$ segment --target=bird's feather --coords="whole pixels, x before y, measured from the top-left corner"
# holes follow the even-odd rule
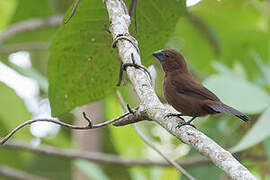
[[[248,117],[242,113],[235,109],[227,105],[223,104],[208,104],[206,105],[215,111],[219,113],[222,113],[220,112],[231,114],[237,117],[238,117],[243,120],[247,122],[248,121]]]
[[[177,92],[180,93],[184,94],[184,95],[200,99],[201,100],[205,100],[220,101],[218,97],[213,93],[206,88],[198,82],[194,80],[192,76],[186,77],[186,75],[182,75],[184,74],[181,75],[173,78],[173,84],[175,87]],[[190,83],[185,83],[188,82]]]

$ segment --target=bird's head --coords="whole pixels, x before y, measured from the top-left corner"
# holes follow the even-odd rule
[[[188,72],[187,66],[184,58],[181,53],[173,49],[163,49],[161,50],[155,51],[152,55],[156,57],[160,62],[162,66],[165,73],[171,72],[177,70],[185,72]]]

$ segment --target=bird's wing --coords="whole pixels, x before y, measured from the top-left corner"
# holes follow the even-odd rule
[[[182,76],[181,78],[174,78],[173,83],[173,84],[175,87],[177,92],[191,97],[196,98],[203,100],[207,100],[220,101],[218,97],[213,93],[206,88],[198,82],[192,77],[189,76],[189,77]]]

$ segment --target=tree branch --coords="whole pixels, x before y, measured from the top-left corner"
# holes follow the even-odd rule
[[[16,35],[21,32],[27,31],[40,29],[42,28],[55,27],[60,25],[62,21],[63,16],[51,16],[53,17],[38,19],[31,19],[19,22],[14,24],[10,26],[5,30],[1,33],[0,38],[0,44],[1,44],[6,40]]]
[[[95,152],[66,150],[50,146],[45,146],[43,145],[39,147],[33,147],[33,146],[22,143],[11,141],[10,141],[0,148],[14,149],[12,150],[28,151],[45,155],[53,156],[61,158],[74,159],[82,159],[98,163],[105,164],[116,164],[128,166],[156,166],[167,167],[172,166],[166,162],[162,162],[143,160],[131,159],[125,158],[110,154],[100,153]],[[199,156],[193,156],[195,157],[186,158],[182,160],[178,161],[179,164],[186,167],[197,165],[206,164],[208,164],[210,161],[203,157]]]
[[[84,112],[83,114],[86,121],[87,119],[88,123],[88,124],[84,126],[77,126],[65,123],[55,119],[37,119],[29,120],[21,124],[14,129],[5,137],[0,141],[0,145],[2,145],[9,139],[18,131],[22,128],[26,126],[36,122],[49,122],[57,124],[61,126],[73,129],[82,130],[84,130],[98,128],[105,126],[118,121],[121,120],[125,121],[125,119],[131,120],[134,118],[138,118],[132,114],[131,114],[128,112],[114,119],[97,124],[93,125],[91,121],[88,117],[87,118]]]
[[[141,138],[144,142],[161,156],[170,164],[172,165],[180,171],[187,179],[191,180],[195,180],[195,178],[188,173],[184,168],[173,160],[168,157],[157,148],[151,141],[147,139],[137,126],[136,124],[132,124],[133,127],[135,131]],[[120,92],[117,89],[116,94],[121,105],[124,111],[129,112],[131,111],[131,109],[127,107],[130,107],[125,105],[127,104],[125,103],[123,98]]]
[[[116,155],[101,153],[85,151],[71,150],[57,148],[52,146],[42,145],[38,147],[34,147],[30,145],[16,141],[9,141],[5,143],[5,145],[0,147],[2,148],[21,151],[27,151],[44,155],[53,156],[58,158],[75,159],[81,159],[97,163],[104,164],[113,164],[129,166],[151,166],[168,167],[173,166],[164,161],[153,161],[145,160],[131,159],[120,157]],[[188,157],[177,161],[177,163],[184,167],[189,167],[212,163],[210,160],[202,156],[191,156],[193,157]],[[255,155],[257,156],[253,157],[253,155],[248,155],[248,157],[255,161],[265,161],[267,157]],[[248,158],[246,157],[240,157],[241,158]]]
[[[14,179],[23,180],[49,180],[46,178],[34,175],[21,171],[5,166],[0,166],[0,176],[2,176]]]
[[[244,166],[231,155],[231,153],[225,150],[204,134],[192,127],[188,126],[183,126],[178,129],[176,127],[179,122],[179,118],[167,118],[166,115],[171,112],[160,102],[145,73],[140,70],[133,67],[127,67],[127,74],[140,100],[141,104],[139,110],[143,111],[148,117],[158,123],[169,132],[183,142],[190,145],[197,150],[203,155],[208,158],[217,166],[225,172],[230,178],[238,180],[252,180],[257,179]],[[127,8],[122,0],[106,0],[105,3],[108,11],[111,24],[110,27],[110,31],[114,40],[121,35],[125,35],[127,37],[131,37],[129,34],[130,17]],[[125,39],[119,39],[117,42],[117,46],[119,51],[119,55],[123,63],[131,63],[131,54],[134,54],[135,63],[141,65],[140,55],[136,49],[137,44]],[[135,42],[134,38],[132,38]]]

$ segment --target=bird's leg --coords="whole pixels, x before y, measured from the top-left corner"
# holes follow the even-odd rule
[[[192,124],[190,123],[198,117],[196,116],[194,117],[193,117],[188,121],[183,123],[179,123],[176,127],[177,128],[179,128],[186,125],[189,125],[195,128],[197,128]]]
[[[181,120],[185,120],[181,117],[185,115],[181,114],[176,114],[170,113],[165,116],[167,117],[177,117],[181,119]]]

